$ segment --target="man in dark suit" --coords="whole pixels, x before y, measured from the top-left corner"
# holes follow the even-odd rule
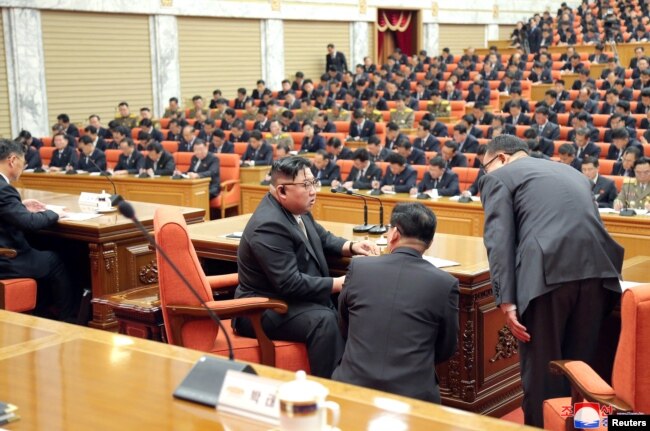
[[[271,165],[273,162],[273,148],[262,139],[261,131],[252,131],[249,140],[249,144],[242,158],[242,166],[260,166]]]
[[[382,174],[381,169],[372,162],[370,160],[368,150],[363,148],[358,148],[353,155],[353,167],[342,185],[338,180],[332,183],[333,188],[341,186],[347,189],[351,189],[351,188],[363,190],[372,188],[372,180],[381,180]]]
[[[535,123],[530,128],[536,132],[540,148],[543,148],[543,153],[550,157],[554,154],[554,145],[553,141],[559,139],[560,133],[560,129],[558,125],[550,122],[548,118],[549,116],[549,109],[543,106],[536,109],[535,114]]]
[[[77,162],[76,169],[88,172],[99,172],[106,171],[107,166],[106,157],[103,151],[97,148],[93,144],[93,140],[89,135],[84,135],[79,139],[79,144],[81,151],[81,156]]]
[[[368,139],[368,143],[367,147],[369,154],[369,160],[374,163],[382,161],[385,161],[388,156],[392,151],[385,148],[380,139],[377,135],[373,135]]]
[[[624,152],[621,160],[615,163],[612,169],[612,175],[620,175],[620,176],[633,178],[635,177],[634,166],[636,160],[640,158],[642,153],[637,147],[632,146],[627,148]]]
[[[66,170],[68,166],[75,167],[78,160],[78,154],[74,146],[69,144],[69,136],[63,133],[57,133],[53,138],[53,143],[57,150],[52,153],[52,156],[49,166],[49,171],[56,172]]]
[[[457,144],[458,148],[458,152],[463,153],[476,153],[479,145],[478,140],[468,133],[468,130],[466,126],[462,124],[456,124],[453,129],[453,141]]]
[[[568,143],[564,143],[559,146],[558,151],[559,161],[564,164],[568,165],[579,171],[581,171],[582,160],[576,157],[576,151],[573,144]]]
[[[283,300],[288,303],[288,311],[283,315],[267,309],[262,318],[263,329],[271,339],[304,342],[307,348],[311,373],[316,376],[329,378],[343,354],[344,342],[339,329],[339,320],[330,296],[341,291],[345,277],[330,278],[325,256],[378,255],[379,249],[369,241],[354,242],[332,235],[315,221],[310,212],[316,198],[315,180],[310,169],[311,163],[302,157],[288,156],[275,162],[271,170],[271,183],[268,194],[260,202],[244,230],[238,249],[238,261],[239,285],[235,293],[236,298],[260,296]],[[252,326],[247,318],[236,318],[233,323],[237,333],[246,336],[254,336]]]
[[[18,253],[14,259],[0,257],[0,278],[32,278],[36,280],[38,289],[36,314],[54,317],[61,320],[69,320],[73,315],[72,285],[62,261],[54,252],[33,249],[25,238],[24,231],[35,231],[55,225],[64,212],[47,210],[44,204],[32,199],[22,200],[20,194],[10,183],[18,180],[24,168],[25,162],[24,147],[19,143],[0,139],[0,247],[14,249]],[[49,292],[53,298],[52,304],[44,302]]]
[[[165,176],[169,176],[173,174],[175,170],[175,163],[172,154],[166,151],[160,142],[154,142],[149,143],[146,148],[148,152],[143,169],[141,170],[140,174],[146,174],[151,177],[156,175]]]
[[[582,174],[563,164],[529,157],[527,143],[515,137],[502,134],[488,143],[484,164],[486,172],[480,183],[481,199],[485,213],[484,240],[488,254],[493,291],[497,305],[506,316],[506,325],[518,340],[524,397],[522,406],[526,425],[543,427],[542,405],[545,399],[569,396],[563,377],[551,375],[548,366],[550,360],[573,359],[593,363],[602,321],[610,312],[620,297],[619,279],[623,260],[623,250],[607,233],[595,208],[589,182]]]
[[[369,137],[375,135],[375,123],[369,120],[366,120],[363,111],[358,109],[353,112],[353,119],[349,127],[349,138],[356,141],[367,141]]]
[[[228,140],[226,138],[224,131],[220,129],[214,129],[216,130],[212,133],[209,147],[209,151],[215,153],[234,153],[234,144]]]
[[[641,153],[643,153],[643,148],[639,141],[630,137],[628,130],[624,127],[619,127],[611,130],[611,138],[612,144],[609,149],[606,159],[612,160],[621,161],[623,155],[627,148],[634,147],[638,148]]]
[[[598,158],[594,158],[587,156],[582,162],[581,171],[590,182],[592,187],[592,194],[599,208],[613,208],[613,204],[618,194],[614,181],[599,175],[598,168],[599,165]]]
[[[429,161],[429,166],[427,171],[415,190],[411,190],[411,194],[428,192],[432,190],[437,190],[438,196],[455,196],[460,193],[459,184],[459,180],[457,174],[450,169],[445,168],[446,163],[441,156],[436,156]]]
[[[120,149],[122,152],[119,157],[113,173],[116,175],[131,174],[138,174],[144,166],[145,162],[144,156],[135,147],[134,141],[130,138],[125,138],[120,144]]]
[[[220,191],[220,167],[219,158],[209,151],[208,145],[204,140],[197,139],[193,148],[194,155],[191,160],[188,170],[185,174],[191,179],[204,178],[210,178],[209,193],[209,198],[212,199],[219,195]],[[174,175],[179,175],[182,173],[176,168]]]
[[[445,168],[450,169],[454,167],[467,167],[468,165],[467,158],[462,152],[458,151],[458,144],[453,141],[448,141],[443,144],[441,150],[441,154],[446,164]]]
[[[423,151],[419,149],[414,147],[411,143],[408,138],[404,138],[397,143],[397,152],[403,156],[404,156],[408,164],[413,165],[426,165],[426,157]]]
[[[331,156],[324,150],[319,150],[314,154],[313,165],[311,169],[314,176],[324,186],[330,186],[333,181],[341,181],[339,166],[331,160]]]
[[[334,136],[329,139],[326,144],[326,151],[329,155],[333,163],[335,163],[339,160],[351,160],[353,155],[352,151],[346,147],[340,139]]]
[[[430,151],[440,152],[440,143],[430,132],[431,127],[430,122],[426,120],[419,121],[419,124],[416,133],[417,137],[412,145],[416,148],[426,152],[432,152]]]
[[[317,152],[319,150],[325,150],[326,146],[325,139],[321,136],[314,133],[314,128],[312,124],[307,121],[303,126],[304,137],[301,144],[300,153],[304,153],[308,152],[313,153]]]
[[[589,136],[590,131],[585,127],[581,127],[575,130],[574,139],[574,146],[576,150],[576,158],[581,159],[588,157],[599,158],[601,150],[599,146],[590,141]]]
[[[389,164],[389,168],[381,181],[373,182],[373,188],[379,187],[383,192],[408,193],[412,187],[416,186],[417,173],[407,162],[406,158],[400,154],[396,153],[390,153],[386,159]]]
[[[419,203],[405,203],[396,205],[391,216],[391,228],[388,233],[388,249],[392,253],[374,258],[358,258],[352,260],[339,301],[342,330],[347,342],[341,363],[334,372],[332,379],[432,402],[441,403],[435,370],[435,364],[448,359],[456,349],[458,328],[458,310],[459,296],[458,281],[423,259],[422,255],[432,243],[436,226],[436,218],[432,211]],[[385,345],[390,338],[390,346]]]
[[[510,109],[510,116],[505,117],[505,123],[516,127],[518,125],[530,125],[531,122],[530,117],[522,113],[522,108],[520,102],[512,102],[509,107]]]
[[[345,55],[341,52],[336,51],[335,45],[331,43],[327,45],[328,54],[326,56],[326,63],[325,72],[327,73],[332,65],[335,69],[335,70],[341,73],[346,72],[348,69],[346,60]]]

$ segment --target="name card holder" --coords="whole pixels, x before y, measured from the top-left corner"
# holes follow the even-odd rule
[[[94,207],[98,207],[99,197],[101,195],[96,193],[82,192],[79,197],[79,198],[78,202],[80,206]]]
[[[278,394],[279,386],[284,382],[255,375],[232,370],[228,370],[222,386],[217,407],[218,411],[240,416],[274,425],[279,425],[279,405]]]

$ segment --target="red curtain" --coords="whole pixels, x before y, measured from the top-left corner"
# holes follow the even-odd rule
[[[380,9],[378,12],[378,20],[377,24],[378,32],[378,57],[382,63],[393,52],[395,48],[400,48],[404,54],[411,55],[415,53],[413,40],[414,30],[416,23],[415,15],[412,11]]]

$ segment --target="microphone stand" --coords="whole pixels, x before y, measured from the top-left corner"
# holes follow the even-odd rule
[[[369,231],[376,226],[372,225],[368,225],[368,210],[367,201],[365,197],[361,195],[356,195],[363,199],[364,203],[364,221],[363,225],[358,225],[353,227],[353,233],[365,233]],[[333,193],[341,193],[348,194],[348,190],[342,188],[336,189],[338,188],[332,188],[331,191]]]
[[[624,179],[624,183],[621,189],[625,189],[625,193],[623,193],[624,199],[623,203],[625,207],[621,209],[619,213],[620,216],[628,217],[632,216],[636,216],[636,212],[632,209],[628,207],[629,203],[628,200],[628,196],[630,184],[629,177],[626,182]]]
[[[115,184],[110,177],[111,176],[110,172],[101,169],[92,158],[88,157],[88,161],[95,167],[99,170],[100,176],[104,176],[108,180],[112,186],[114,194],[110,198],[111,206],[116,206],[120,203],[124,201],[124,199],[117,192]]]
[[[380,224],[372,227],[368,230],[368,234],[373,234],[380,235],[386,233],[388,229],[384,224],[384,209],[383,205],[382,200],[374,196],[367,196],[371,199],[378,201],[380,206],[379,214],[379,218]],[[346,194],[360,197],[365,198],[365,196],[354,192],[351,190],[346,190]]]

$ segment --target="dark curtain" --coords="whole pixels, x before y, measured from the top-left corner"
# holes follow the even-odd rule
[[[379,9],[378,14],[378,21],[377,25],[378,31],[378,57],[380,64],[385,62],[386,58],[391,55],[396,48],[400,48],[404,54],[409,55],[415,54],[414,49],[413,38],[416,22],[415,15],[412,11]]]

